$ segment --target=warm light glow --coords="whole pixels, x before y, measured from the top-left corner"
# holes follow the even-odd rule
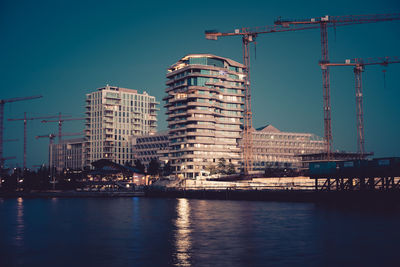
[[[23,198],[19,197],[18,199],[17,197],[17,207],[16,230],[15,241],[18,246],[19,246],[23,245],[24,235],[25,226],[24,219],[24,211]]]
[[[175,240],[176,250],[175,254],[176,258],[176,266],[191,266],[190,260],[191,256],[190,252],[192,244],[191,235],[190,209],[189,201],[186,199],[178,199],[177,208],[177,217],[175,223],[176,229]]]

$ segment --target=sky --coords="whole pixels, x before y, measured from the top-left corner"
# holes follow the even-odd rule
[[[4,157],[16,156],[15,160],[6,161],[9,167],[22,166],[23,148],[23,122],[6,121],[10,118],[22,118],[25,111],[31,117],[56,115],[60,112],[76,117],[84,116],[85,95],[107,84],[144,91],[155,96],[161,104],[158,116],[158,130],[168,129],[162,99],[165,95],[166,69],[188,53],[210,53],[242,62],[242,43],[240,37],[226,37],[215,41],[205,40],[204,30],[232,31],[237,28],[270,25],[279,17],[294,19],[318,17],[328,15],[336,16],[347,15],[400,13],[400,2],[394,0],[370,1],[297,1],[293,0],[281,1],[126,1],[42,0],[30,1],[0,0],[0,7],[0,99],[36,95],[44,95],[42,99],[5,104],[4,139],[19,139],[19,141],[4,143]],[[250,46],[253,124],[255,128],[270,124],[283,131],[313,133],[323,137],[322,76],[318,62],[321,58],[320,33],[319,29],[302,31],[258,35],[256,46]],[[365,140],[366,151],[374,152],[376,157],[400,156],[400,143],[398,139],[400,128],[400,89],[398,83],[400,64],[391,64],[386,69],[386,87],[381,66],[368,66],[363,75]],[[336,62],[351,58],[362,58],[388,56],[400,56],[400,21],[338,27],[328,31],[330,61]],[[330,70],[333,141],[335,150],[357,151],[354,76],[352,68],[342,67]],[[44,124],[37,120],[28,122],[27,167],[48,163],[48,139],[34,139],[38,135],[57,133],[57,123]],[[84,121],[65,122],[62,132],[81,132],[84,128]]]

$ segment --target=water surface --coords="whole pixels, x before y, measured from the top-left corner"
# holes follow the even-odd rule
[[[398,266],[398,251],[400,247],[400,213],[398,209],[354,207],[323,206],[310,203],[293,203],[238,201],[136,198],[78,198],[28,199],[18,198],[16,199],[0,199],[0,266],[294,266]]]

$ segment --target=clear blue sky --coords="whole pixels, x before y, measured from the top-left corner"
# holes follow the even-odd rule
[[[230,58],[242,62],[241,38],[237,37],[223,38],[216,42],[204,39],[204,30],[213,29],[228,31],[240,27],[272,25],[275,18],[305,18],[329,15],[400,13],[400,3],[396,1],[293,1],[178,1],[105,1],[57,1],[51,0],[24,1],[2,0],[0,4],[0,72],[1,88],[0,99],[40,94],[44,95],[44,99],[7,104],[5,110],[6,118],[22,117],[25,110],[29,116],[53,115],[60,111],[78,117],[83,116],[85,94],[107,84],[147,91],[161,102],[159,116],[159,131],[167,128],[162,100],[165,93],[165,74],[167,68],[187,53],[210,53]],[[260,35],[257,41],[257,56],[255,60],[252,46],[252,67],[251,71],[254,126],[259,127],[269,123],[284,131],[311,132],[323,137],[322,88],[321,72],[317,63],[321,56],[319,29],[295,32]],[[400,142],[398,138],[400,130],[400,89],[398,83],[400,64],[394,64],[387,67],[386,88],[384,88],[382,66],[369,66],[363,74],[366,149],[378,156],[400,156]],[[400,56],[400,21],[380,23],[338,27],[335,35],[333,30],[329,30],[329,48],[331,62],[358,57]],[[331,70],[332,111],[332,124],[335,149],[356,151],[354,76],[351,68],[336,68]],[[28,124],[28,166],[47,162],[47,139],[35,140],[34,136],[58,131],[56,124],[45,125],[36,120]],[[4,138],[19,138],[19,142],[5,144],[4,156],[17,156],[17,160],[9,161],[11,165],[22,164],[23,122],[6,122]],[[83,130],[84,122],[65,123],[65,132],[77,132]]]

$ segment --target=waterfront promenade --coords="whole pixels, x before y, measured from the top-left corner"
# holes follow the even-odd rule
[[[105,191],[71,190],[63,191],[59,190],[33,191],[0,192],[0,197],[7,198],[19,197],[32,198],[102,198],[135,197],[180,198],[234,200],[276,201],[291,202],[340,202],[344,203],[353,201],[364,202],[379,202],[388,203],[400,200],[400,189],[395,187],[390,188],[376,186],[373,190],[340,190],[340,188],[335,188],[335,190],[315,190],[315,180],[305,177],[282,177],[280,178],[255,178],[250,180],[228,181],[184,180],[159,180],[151,186],[141,187],[140,189],[132,190]],[[394,177],[393,182],[399,183],[400,177]],[[322,188],[323,181],[319,181],[319,188]]]

